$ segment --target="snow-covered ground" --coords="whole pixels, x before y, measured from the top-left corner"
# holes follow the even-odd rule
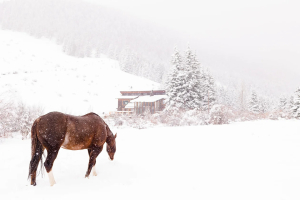
[[[87,150],[73,151],[61,149],[55,162],[53,170],[57,184],[50,188],[47,176],[37,176],[37,187],[30,186],[27,177],[30,158],[30,140],[23,141],[19,138],[1,140],[0,146],[0,199],[96,199],[183,199],[232,200],[300,200],[300,121],[256,121],[217,126],[181,127],[164,127],[141,130],[128,128],[118,129],[111,127],[114,132],[118,132],[117,143],[117,150],[114,161],[110,161],[105,150],[98,157],[96,167],[99,175],[88,179],[84,178],[88,162]]]
[[[119,63],[102,55],[102,58],[77,58],[66,55],[62,50],[61,46],[56,45],[54,41],[43,39],[36,39],[24,33],[0,30],[0,92],[1,98],[6,95],[8,90],[14,100],[19,100],[29,105],[39,106],[44,108],[45,112],[54,111],[60,111],[78,115],[93,111],[100,114],[104,112],[116,111],[117,105],[116,97],[120,96],[120,90],[145,90],[158,89],[159,84],[149,80],[126,73],[120,70]]]

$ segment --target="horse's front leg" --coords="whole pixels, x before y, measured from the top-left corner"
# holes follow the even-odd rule
[[[96,161],[95,159],[95,163],[93,167],[92,166],[92,170],[93,176],[97,176],[96,167],[95,169]],[[92,150],[93,149],[88,149],[88,153],[90,157],[90,154]]]
[[[48,174],[50,185],[51,186],[52,186],[56,183],[54,178],[52,170],[53,164],[58,154],[59,148],[57,149],[58,148],[52,149],[50,147],[49,151],[47,148],[47,157],[45,163],[44,161],[44,165]]]
[[[96,159],[97,157],[101,152],[103,148],[103,146],[99,146],[101,147],[93,147],[90,149],[88,149],[89,154],[90,158],[89,160],[88,169],[86,173],[85,177],[88,178],[93,167],[93,175],[96,176],[97,174],[95,169]]]

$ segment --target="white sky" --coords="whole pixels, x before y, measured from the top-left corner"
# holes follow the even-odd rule
[[[284,0],[253,0],[249,1],[237,0],[186,0],[182,1],[166,0],[158,0],[144,1],[130,0],[122,1],[112,0],[108,1],[92,0],[85,0],[121,10],[143,19],[159,24],[163,26],[173,28],[197,38],[200,45],[204,47],[200,52],[200,61],[217,68],[225,68],[229,71],[237,71],[242,74],[244,70],[246,76],[251,76],[268,81],[277,81],[295,88],[300,86],[300,10],[300,1]]]

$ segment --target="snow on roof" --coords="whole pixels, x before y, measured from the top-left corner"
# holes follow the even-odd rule
[[[134,108],[134,103],[130,102],[125,106],[126,109],[130,108],[128,109],[133,108]]]
[[[154,95],[152,96],[149,95],[145,96],[140,96],[136,99],[129,101],[133,103],[136,102],[153,102],[157,101],[161,99],[166,99],[167,97],[167,95]]]
[[[131,89],[127,90],[120,90],[121,94],[123,92],[151,92],[151,91],[155,92],[162,91],[166,91],[163,89],[148,89],[140,90]]]
[[[139,96],[120,96],[115,99],[134,99],[138,97]]]

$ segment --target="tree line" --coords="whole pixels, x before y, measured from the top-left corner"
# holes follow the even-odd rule
[[[295,91],[295,94],[288,98],[284,97],[278,99],[274,97],[258,94],[255,89],[242,84],[241,88],[225,86],[220,83],[216,84],[215,78],[210,74],[208,70],[202,67],[195,53],[188,47],[182,55],[176,47],[171,58],[172,68],[165,85],[167,94],[166,107],[165,111],[167,117],[172,123],[177,125],[178,118],[183,119],[186,113],[194,112],[194,115],[202,115],[202,119],[208,123],[229,123],[230,121],[240,120],[271,119],[285,118],[289,119],[294,118],[300,119],[300,88]]]

